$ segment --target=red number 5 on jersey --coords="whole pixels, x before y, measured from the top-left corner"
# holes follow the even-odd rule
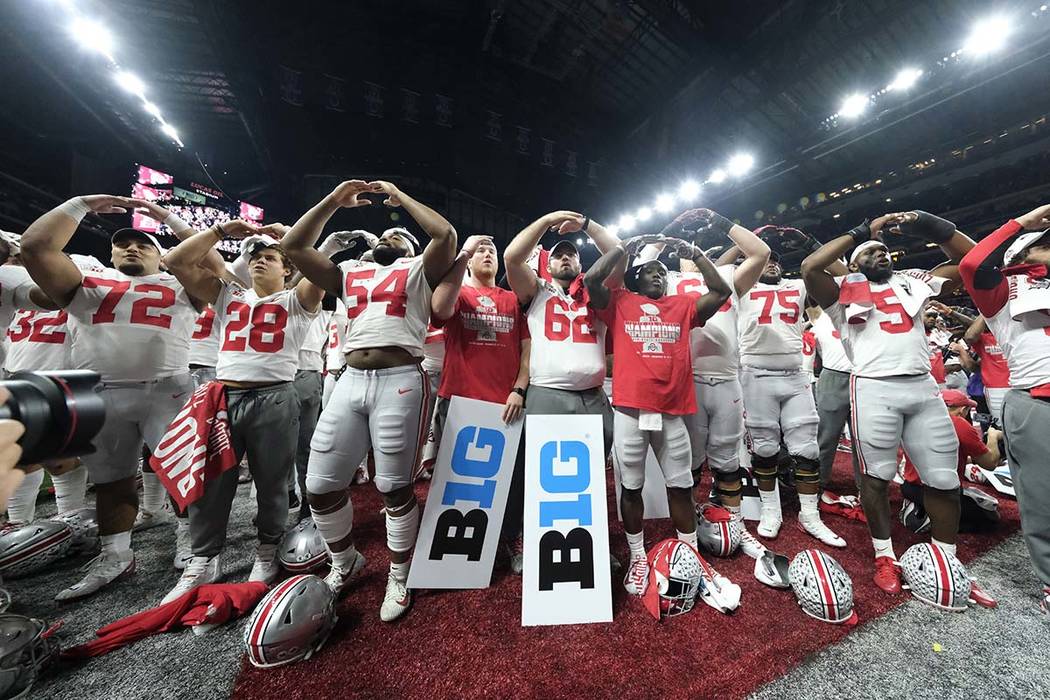
[[[364,283],[376,276],[377,268],[363,269],[346,273],[345,289],[347,313],[348,319],[354,319],[361,314],[369,303],[386,303],[386,316],[404,317],[406,313],[406,289],[409,270],[405,268],[394,269],[373,288]]]

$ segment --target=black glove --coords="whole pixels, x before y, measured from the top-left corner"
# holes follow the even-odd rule
[[[856,244],[859,245],[867,241],[872,240],[872,236],[869,219],[865,219],[862,223],[847,232],[847,235],[851,236]]]
[[[946,243],[955,233],[956,227],[953,223],[930,213],[916,210],[917,221],[903,223],[898,226],[903,233],[924,239],[937,244]]]

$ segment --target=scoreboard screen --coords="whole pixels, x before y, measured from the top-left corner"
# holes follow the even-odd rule
[[[179,184],[174,176],[143,165],[137,165],[136,177],[131,189],[131,197],[156,202],[181,218],[197,231],[202,231],[216,224],[240,218],[261,226],[264,220],[264,208],[243,201],[232,202],[215,189],[193,182]],[[136,211],[132,217],[132,227],[158,236],[166,247],[177,245],[177,239],[166,225]],[[226,240],[219,243],[219,249],[228,257],[236,256],[241,249],[237,240]]]

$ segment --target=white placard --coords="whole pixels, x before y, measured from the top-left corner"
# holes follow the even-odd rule
[[[526,427],[524,537],[524,565],[522,591],[522,624],[526,626],[607,622],[613,620],[602,418],[597,415],[529,415]]]
[[[649,447],[645,467],[645,479],[642,490],[642,496],[644,511],[644,520],[669,518],[670,516],[664,477],[652,447]],[[620,510],[620,498],[621,488],[620,473],[617,455],[614,448],[612,452],[615,490],[616,490],[616,505],[618,517],[622,522],[622,514]]]
[[[420,525],[408,581],[408,588],[457,589],[485,588],[489,586],[516,458],[522,425],[521,419],[508,427],[501,420],[503,405],[455,396],[451,399],[426,505]]]

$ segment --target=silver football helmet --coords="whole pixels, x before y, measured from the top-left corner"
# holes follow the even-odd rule
[[[311,575],[296,575],[279,584],[258,603],[243,634],[249,660],[254,666],[268,668],[308,659],[324,644],[336,621],[334,593],[321,578]]]
[[[742,535],[742,527],[741,522],[733,517],[732,513],[723,507],[707,503],[696,505],[696,532],[699,544],[705,551],[720,557],[726,557],[732,555],[740,546]]]
[[[51,636],[52,628],[42,621],[18,615],[2,614],[0,618],[0,698],[21,698],[26,696],[41,673],[53,660],[57,659],[60,649],[58,643]]]
[[[971,589],[971,580],[965,568],[957,558],[940,547],[929,543],[920,543],[909,548],[899,560],[904,579],[914,596],[925,603],[950,611],[966,611]]]
[[[76,552],[94,551],[99,545],[98,523],[95,508],[84,508],[53,517],[53,520],[69,525],[73,533],[71,549]]]
[[[0,535],[0,575],[14,578],[30,574],[40,570],[52,562],[66,555],[72,545],[73,539],[73,530],[67,523],[51,520],[40,520]]]
[[[317,568],[328,561],[329,557],[328,551],[322,536],[312,518],[305,518],[286,532],[278,545],[277,552],[278,559],[283,568],[292,573],[307,573]]]
[[[836,624],[855,624],[857,618],[853,606],[853,588],[851,579],[838,562],[828,554],[816,549],[808,549],[798,553],[792,561],[789,568],[789,577],[791,586],[805,614],[820,620]]]

